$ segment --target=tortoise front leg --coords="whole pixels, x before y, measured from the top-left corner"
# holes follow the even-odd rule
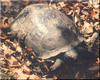
[[[54,62],[53,66],[50,67],[52,71],[57,69],[58,68],[64,63],[73,63],[73,61],[75,61],[77,59],[78,53],[73,49],[67,52],[63,53],[62,53],[54,58],[56,58],[55,64]]]
[[[63,62],[64,61],[59,58],[57,58],[54,64],[50,67],[51,71],[58,69],[62,64]]]

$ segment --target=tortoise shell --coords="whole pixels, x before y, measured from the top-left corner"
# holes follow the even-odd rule
[[[70,50],[79,44],[82,41],[80,41],[78,36],[76,27],[73,21],[70,19],[63,13],[51,7],[50,7],[46,4],[33,4],[24,8],[17,17],[13,24],[12,23],[11,30],[16,33],[17,33],[18,38],[20,39],[24,37],[25,41],[25,45],[32,48],[38,57],[39,58],[45,59],[53,57],[64,52],[66,52]]]

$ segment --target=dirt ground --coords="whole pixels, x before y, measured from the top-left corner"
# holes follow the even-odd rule
[[[95,2],[92,2],[92,0],[1,0],[0,3],[0,79],[4,79],[4,78],[8,79],[12,78],[17,79],[34,79],[32,80],[39,79],[46,79],[48,78],[59,79],[99,79],[100,75],[99,68],[100,61],[99,54],[99,32],[100,28],[99,7],[99,0],[95,0]],[[9,31],[10,24],[13,22],[22,9],[31,4],[38,4],[42,3],[46,3],[50,6],[55,7],[53,8],[57,9],[62,12],[74,21],[83,38],[84,38],[85,45],[83,45],[89,52],[94,54],[95,56],[95,58],[93,60],[89,61],[86,59],[85,59],[81,62],[82,61],[78,61],[77,64],[67,65],[63,65],[63,67],[60,72],[58,75],[58,73],[50,76],[47,76],[48,68],[48,66],[43,62],[35,60],[33,54],[35,54],[32,50],[31,48],[24,48],[20,47],[20,46],[16,38],[17,37],[12,37]],[[30,55],[32,57],[32,61],[31,63],[29,59]],[[34,66],[33,65],[35,64],[34,68],[30,66]],[[89,67],[86,66],[88,63]]]

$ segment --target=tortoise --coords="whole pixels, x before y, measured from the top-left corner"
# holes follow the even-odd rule
[[[18,35],[17,36],[17,37],[22,40],[24,40],[25,47],[26,46],[32,48],[38,58],[46,60],[50,59],[54,57],[56,58],[56,60],[53,66],[51,67],[52,69],[53,70],[60,66],[61,65],[63,61],[62,59],[69,58],[73,58],[71,59],[76,60],[78,56],[82,51],[79,50],[77,53],[77,47],[83,40],[80,36],[76,26],[74,22],[63,13],[58,10],[53,8],[54,7],[50,7],[46,4],[42,4],[42,3],[40,4],[32,4],[24,8],[17,17],[16,20],[12,23],[11,28],[11,32]],[[65,58],[61,58],[61,54],[63,57]],[[60,57],[57,56],[60,55]]]

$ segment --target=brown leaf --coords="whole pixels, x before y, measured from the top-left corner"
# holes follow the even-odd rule
[[[30,0],[23,0],[23,3],[26,7],[30,2]]]
[[[29,79],[34,80],[42,80],[41,77],[40,77],[36,75],[32,74],[33,75],[30,75]]]
[[[2,28],[8,28],[9,27],[8,18],[9,17],[4,17],[2,20],[2,25],[1,23]]]
[[[12,18],[11,16],[8,20],[8,23],[11,24],[14,20],[13,16]]]
[[[8,28],[9,26],[9,24],[7,23],[3,24],[2,23],[2,28]]]
[[[17,62],[19,61],[14,61],[13,63],[8,66],[11,68],[20,68],[22,66]]]
[[[81,32],[82,34],[86,34],[93,33],[93,26],[91,26],[91,24],[85,21],[84,20],[84,25],[82,27]]]
[[[58,2],[57,6],[58,5],[60,5],[61,8],[65,7],[67,5],[63,2]]]
[[[2,0],[0,1],[4,3],[1,3],[6,6],[11,7],[12,5],[11,0]]]
[[[100,59],[98,58],[97,57],[96,63],[99,64],[100,64]]]
[[[4,44],[0,47],[5,51],[3,52],[10,55],[14,53],[14,51],[12,50]]]
[[[24,64],[22,68],[24,73],[28,75],[30,75],[32,71],[30,70],[32,69],[30,69],[25,65]]]
[[[30,76],[23,73],[21,68],[16,68],[18,69],[14,69],[13,72],[16,73],[17,73],[18,77],[17,76],[17,80],[21,80],[22,79],[27,80],[29,77]]]
[[[28,52],[32,52],[32,48],[28,48],[26,49]]]

